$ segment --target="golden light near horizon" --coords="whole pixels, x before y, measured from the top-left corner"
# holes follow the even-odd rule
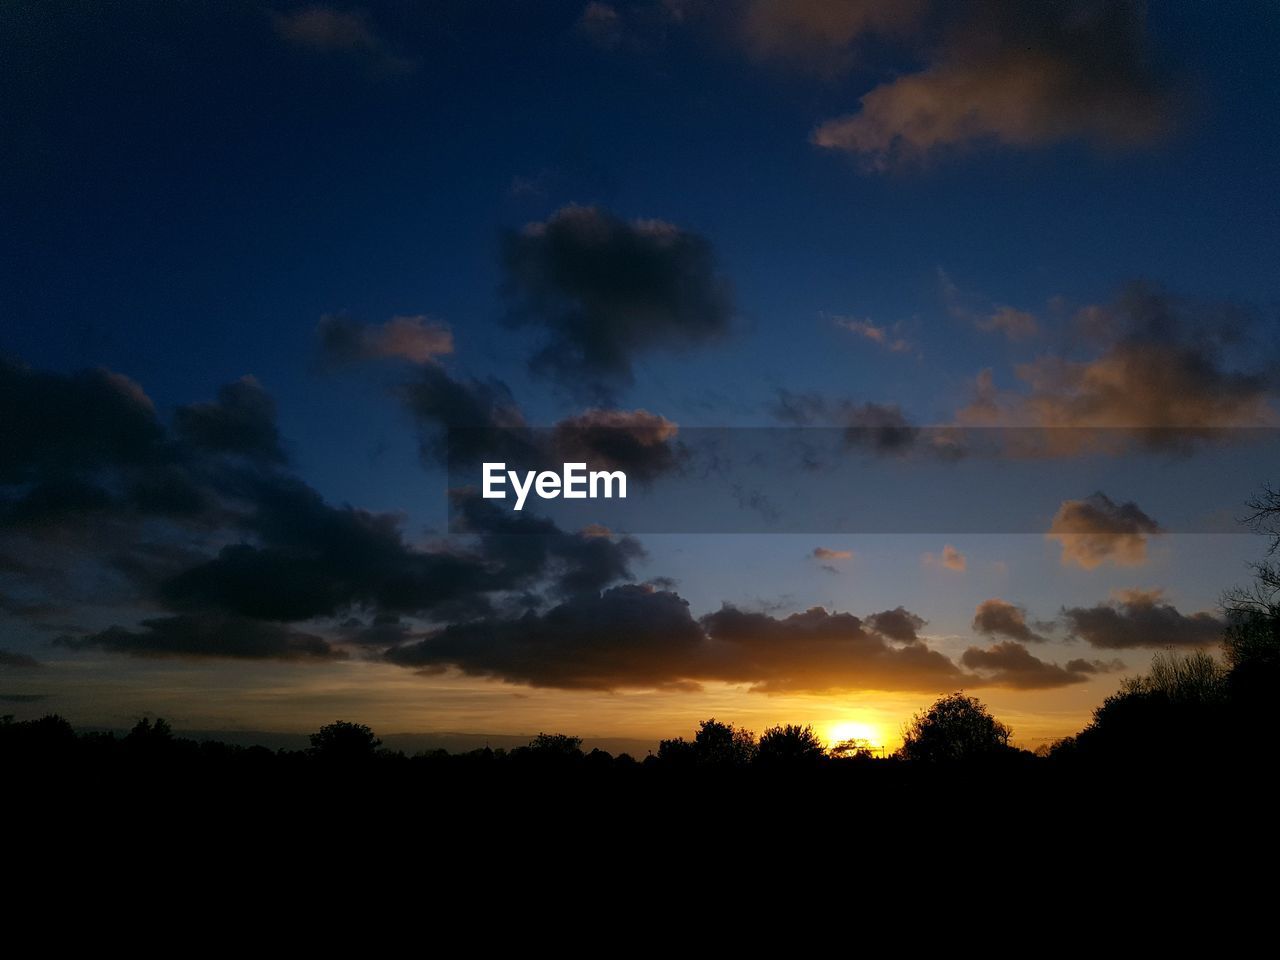
[[[874,724],[863,721],[856,721],[851,720],[836,722],[827,728],[825,738],[828,748],[849,740],[858,740],[865,741],[872,747],[878,750],[884,749],[886,745],[883,733],[879,727]]]

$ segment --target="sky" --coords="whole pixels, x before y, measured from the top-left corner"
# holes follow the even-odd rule
[[[54,1],[0,8],[0,713],[116,728],[159,714],[181,729],[303,732],[342,717],[384,733],[528,734],[555,729],[607,745],[655,743],[711,716],[757,729],[787,721],[892,747],[910,715],[955,688],[977,693],[1032,748],[1081,729],[1095,706],[1161,649],[1214,649],[1223,590],[1245,583],[1266,545],[1238,523],[1250,495],[1279,468],[1276,233],[1280,223],[1279,13],[1269,4],[830,2],[466,2],[74,4]],[[548,466],[579,459],[628,472],[628,501],[534,501],[521,511],[476,496],[482,460]]]

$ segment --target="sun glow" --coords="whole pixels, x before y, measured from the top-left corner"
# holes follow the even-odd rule
[[[832,724],[826,731],[826,741],[829,748],[845,741],[854,740],[866,741],[872,748],[881,749],[885,746],[885,739],[880,729],[873,724],[859,721],[842,721]]]

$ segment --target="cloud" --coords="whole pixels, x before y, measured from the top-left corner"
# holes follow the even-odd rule
[[[779,388],[773,414],[780,421],[798,426],[827,425],[844,427],[846,445],[853,447],[870,447],[874,452],[882,454],[902,454],[914,445],[920,430],[911,424],[900,408],[894,404],[881,404],[870,402],[860,404],[845,400],[832,401],[818,393],[798,393]]]
[[[938,566],[956,572],[964,572],[967,568],[967,557],[950,544],[944,546],[940,555],[929,553],[924,554],[923,559],[924,564],[928,566]]]
[[[980,603],[975,610],[972,626],[974,630],[987,635],[1002,636],[1021,642],[1043,642],[1048,638],[1032,630],[1026,619],[1026,611],[1020,607],[998,598],[991,598]]]
[[[104,370],[72,375],[36,374],[9,364],[0,366],[0,409],[16,427],[0,436],[8,456],[0,467],[0,510],[10,521],[0,532],[0,555],[38,558],[40,562],[6,563],[6,572],[21,584],[19,601],[0,596],[7,613],[31,619],[76,606],[159,607],[172,616],[148,621],[141,630],[117,629],[77,640],[111,650],[207,654],[215,642],[219,649],[264,649],[285,657],[315,648],[278,628],[280,624],[349,617],[425,617],[433,622],[490,615],[514,596],[535,604],[598,591],[632,577],[631,566],[644,552],[633,538],[567,532],[534,514],[513,515],[463,490],[453,497],[462,536],[411,546],[402,533],[403,516],[334,505],[284,467],[272,401],[254,380],[229,384],[215,401],[179,408],[173,430],[165,430],[138,386]],[[418,378],[444,378],[445,387],[414,399],[499,419],[503,391],[449,381],[435,366],[418,370]],[[672,425],[644,414],[627,421],[644,438],[667,436]]]
[[[452,332],[447,325],[432,321],[424,315],[397,316],[381,325],[365,325],[343,317],[330,315],[322,318],[318,327],[321,355],[328,362],[336,364],[375,359],[400,359],[416,364],[429,364],[441,356],[452,354],[454,347]]]
[[[0,668],[15,669],[25,669],[38,668],[43,665],[35,658],[27,654],[15,652],[0,648]]]
[[[635,358],[656,349],[695,346],[726,336],[733,314],[730,284],[717,270],[710,244],[702,237],[660,220],[625,221],[598,208],[570,205],[506,238],[504,258],[510,302],[509,323],[538,328],[544,344],[531,360],[532,368],[557,378],[564,386],[605,396],[633,382]]]
[[[120,626],[113,626],[101,632],[80,637],[63,636],[53,642],[74,649],[96,649],[145,657],[170,657],[302,660],[328,660],[345,658],[346,654],[318,636],[295,631],[285,626],[243,618],[204,614],[200,615],[180,615],[142,620],[142,630],[129,630]]]
[[[1066,667],[1041,660],[1033,655],[1021,642],[1006,641],[997,643],[986,649],[971,646],[961,655],[961,664],[969,669],[985,673],[987,682],[995,685],[1019,689],[1041,689],[1054,688],[1085,681],[1099,670],[1096,664],[1081,660],[1070,661]]]
[[[914,26],[926,9],[924,0],[899,0],[890,4],[871,0],[746,0],[737,12],[739,19],[738,34],[748,54],[755,59],[782,61],[790,65],[823,71],[843,69],[851,65],[850,45],[871,36],[901,34]]]
[[[811,556],[816,559],[825,561],[840,560],[847,560],[852,559],[853,555],[852,551],[833,549],[819,546],[813,550]]]
[[[1163,600],[1162,591],[1121,591],[1107,603],[1088,608],[1076,607],[1063,609],[1062,616],[1072,636],[1084,640],[1094,647],[1105,649],[1123,649],[1145,647],[1203,647],[1213,645],[1221,639],[1225,626],[1224,620],[1208,612],[1184,614]]]
[[[580,414],[559,421],[553,429],[551,439],[556,461],[565,462],[586,462],[590,469],[622,470],[637,481],[649,481],[676,468],[682,454],[675,440],[678,433],[678,425],[665,417],[642,410],[625,411],[619,410],[589,409]]]
[[[1108,561],[1118,566],[1135,566],[1145,563],[1148,536],[1161,533],[1159,525],[1133,502],[1117,504],[1100,491],[1086,499],[1064,501],[1053,518],[1047,538],[1059,541],[1062,547],[1061,562],[1068,566],[1073,564],[1085,569],[1093,569]]]
[[[911,350],[912,346],[907,340],[893,335],[888,329],[865,320],[859,320],[851,318],[837,317],[833,321],[836,325],[853,333],[892,352],[905,352]]]
[[[67,375],[33,370],[0,358],[0,419],[6,426],[0,433],[0,483],[22,484],[58,476],[64,477],[114,466],[147,466],[163,458],[164,429],[156,417],[155,407],[139,385],[123,375],[100,368]]]
[[[326,5],[313,5],[288,13],[273,13],[273,21],[277,34],[292,45],[321,54],[356,56],[364,59],[380,70],[392,73],[411,72],[418,65],[414,59],[397,55],[383,37],[375,31],[364,12],[342,11]]]
[[[246,376],[220,388],[216,401],[190,404],[179,408],[175,415],[175,431],[179,436],[204,450],[242,456],[263,463],[282,463],[286,459],[276,425],[275,402],[254,377]]]
[[[875,615],[866,622],[849,614],[831,614],[819,607],[781,619],[728,606],[697,621],[691,616],[686,601],[670,591],[647,585],[620,585],[595,596],[581,595],[545,611],[507,619],[488,618],[444,627],[423,640],[387,651],[388,659],[403,666],[436,672],[452,667],[470,674],[541,686],[608,690],[642,687],[689,689],[706,682],[742,683],[763,692],[867,688],[932,692],[947,688],[965,677],[948,658],[930,649],[914,635],[923,620],[901,608]]]
[[[689,612],[687,602],[670,592],[637,585],[622,585],[597,595],[575,597],[541,614],[531,612],[511,620],[487,619],[449,625],[419,642],[389,650],[387,659],[404,666],[437,672],[451,666],[472,675],[493,677],[516,683],[574,689],[613,689],[624,686],[668,686],[679,683],[679,668],[702,641],[702,631]]]
[[[959,423],[986,426],[1081,428],[1055,431],[1059,451],[1072,453],[1082,444],[1108,438],[1140,440],[1150,446],[1184,446],[1188,440],[1223,428],[1275,426],[1280,420],[1271,404],[1277,385],[1273,369],[1276,354],[1265,325],[1233,304],[1182,301],[1152,288],[1132,286],[1110,305],[1086,309],[1091,340],[1102,352],[1090,359],[1077,360],[1054,354],[1014,368],[1023,390],[1001,391],[989,370],[977,378],[973,400],[957,414]],[[1238,369],[1244,365],[1261,365],[1262,369]]]
[[[531,454],[524,416],[505,382],[495,379],[456,379],[439,366],[429,365],[418,370],[414,377],[397,388],[397,394],[422,431],[419,438],[422,458],[444,464],[463,465],[490,460],[518,460]]]
[[[893,639],[872,624],[847,613],[831,613],[819,607],[781,618],[726,606],[702,619],[710,640],[698,679],[713,679],[750,684],[752,689],[765,692],[820,691],[852,688],[890,690],[933,691],[955,685],[963,676],[954,663],[920,641],[902,642],[903,628],[913,615],[901,610],[877,615],[881,623],[899,635]]]
[[[1058,3],[1021,5],[989,0],[966,4],[934,4],[934,12],[942,21],[942,39],[932,44],[923,33],[915,39],[925,44],[923,68],[883,83],[861,97],[858,111],[820,124],[811,137],[816,145],[857,155],[867,168],[878,170],[921,161],[946,148],[988,141],[1028,149],[1076,139],[1108,147],[1138,147],[1158,140],[1173,128],[1179,110],[1175,92],[1152,65],[1144,34],[1143,9],[1141,3],[1068,0]]]
[[[1020,341],[1032,338],[1040,331],[1034,314],[1007,306],[1001,306],[987,316],[979,318],[975,325],[980,331],[1000,333],[1010,341]]]
[[[927,621],[899,605],[897,608],[874,614],[867,618],[867,623],[872,629],[891,640],[904,643],[913,643],[919,640],[918,631],[926,625]]]

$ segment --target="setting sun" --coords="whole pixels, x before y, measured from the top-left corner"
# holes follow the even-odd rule
[[[885,746],[885,739],[878,727],[870,723],[858,721],[841,721],[830,726],[825,734],[828,747],[850,740],[859,740],[866,741],[872,748],[881,749]]]

